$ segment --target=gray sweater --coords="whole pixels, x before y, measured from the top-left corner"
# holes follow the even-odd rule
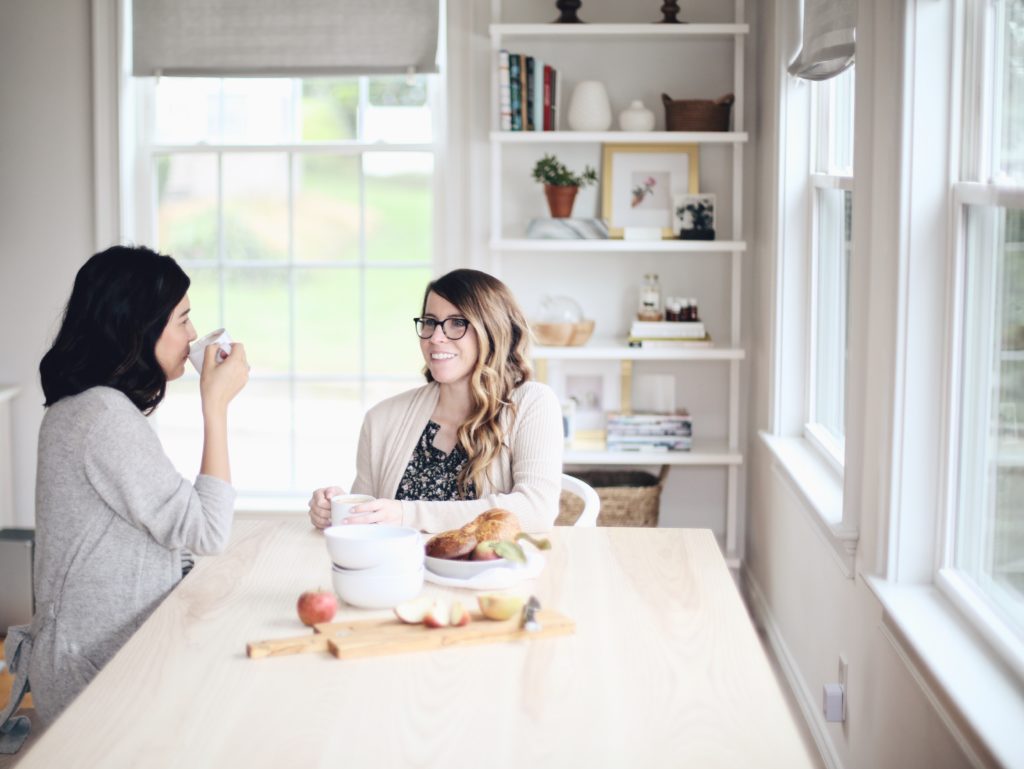
[[[229,483],[201,474],[193,486],[176,471],[147,420],[124,394],[112,388],[98,387],[61,400],[46,411],[40,431],[36,499],[36,545],[34,567],[36,615],[33,621],[28,677],[36,709],[45,722],[52,721],[111,658],[182,578],[182,548],[204,555],[223,551],[230,534],[235,494]]]

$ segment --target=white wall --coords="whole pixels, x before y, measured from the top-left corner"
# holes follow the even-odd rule
[[[32,526],[34,519],[34,491],[37,433],[43,411],[37,371],[39,360],[48,347],[79,265],[92,253],[93,237],[91,68],[89,3],[78,0],[9,0],[0,4],[0,330],[0,383],[18,386],[22,392],[13,402],[14,520],[0,521],[0,525]]]
[[[883,609],[863,579],[875,571],[887,477],[881,469],[890,450],[889,421],[893,391],[889,377],[895,329],[880,322],[894,312],[897,254],[896,235],[870,256],[872,271],[854,278],[850,335],[852,361],[861,350],[868,360],[848,373],[849,402],[867,401],[858,451],[847,450],[847,493],[860,504],[860,531],[854,579],[846,576],[812,516],[816,516],[775,466],[757,431],[770,429],[775,239],[774,205],[777,200],[779,63],[795,53],[779,42],[776,14],[794,20],[798,0],[769,0],[756,4],[758,106],[755,139],[757,201],[750,295],[755,306],[751,363],[751,422],[749,439],[748,518],[745,576],[755,617],[763,623],[805,708],[828,765],[860,769],[963,767],[970,763],[928,688],[919,682],[883,620]],[[899,136],[899,77],[902,4],[861,4],[857,32],[858,100],[866,91],[871,98],[857,103],[857,170],[870,168],[869,179],[857,179],[856,218],[870,209],[868,191],[890,196],[893,210],[900,180],[894,137]],[[820,711],[822,685],[837,680],[839,656],[844,654],[849,666],[847,722],[826,725]],[[889,87],[860,89],[862,82],[887,82]],[[866,319],[868,302],[879,322]],[[893,224],[876,220],[877,228]]]

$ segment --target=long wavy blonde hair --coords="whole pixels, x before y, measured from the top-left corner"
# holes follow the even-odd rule
[[[476,333],[478,342],[478,357],[470,376],[469,389],[472,402],[470,416],[457,430],[458,441],[467,453],[468,460],[460,472],[457,483],[462,498],[468,498],[468,490],[471,483],[479,493],[492,465],[497,459],[506,438],[502,425],[503,415],[508,408],[508,422],[515,418],[515,406],[511,401],[512,390],[532,378],[532,369],[527,358],[527,347],[530,336],[529,328],[521,309],[506,285],[487,273],[470,269],[456,269],[428,284],[424,295],[422,313],[426,312],[427,297],[433,292],[456,307],[469,322]],[[434,381],[428,367],[423,370],[428,382]]]

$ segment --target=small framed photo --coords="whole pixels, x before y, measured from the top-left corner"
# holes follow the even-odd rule
[[[572,402],[572,406],[568,408],[563,404],[563,425],[565,432],[575,434],[581,431],[603,430],[605,425],[605,414],[609,411],[619,411],[622,407],[620,367],[618,361],[573,361],[549,361],[547,381],[563,403]]]
[[[677,238],[687,240],[715,240],[715,195],[707,193],[676,195],[673,200],[674,218],[674,227]]]
[[[696,194],[699,188],[698,149],[697,144],[605,144],[603,150],[602,175],[602,217],[608,221],[610,238],[622,238],[625,228],[649,229],[656,228],[661,230],[663,238],[675,238],[673,201],[677,195]]]

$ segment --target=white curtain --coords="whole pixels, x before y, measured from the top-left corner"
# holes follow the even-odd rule
[[[802,27],[802,47],[787,69],[791,75],[809,80],[826,80],[841,73],[854,63],[857,0],[803,0]]]
[[[169,75],[200,76],[342,75],[437,72],[439,0],[132,0],[133,74],[137,76]]]

